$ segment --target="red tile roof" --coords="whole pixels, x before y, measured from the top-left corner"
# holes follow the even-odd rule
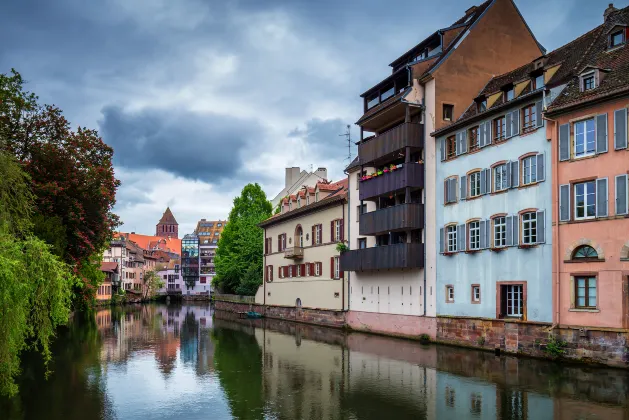
[[[160,249],[164,251],[171,252],[181,255],[181,239],[175,238],[167,238],[155,236],[120,232],[114,235],[117,236],[123,236],[128,240],[135,242],[140,247],[144,249],[151,250]]]
[[[118,263],[116,262],[101,262],[101,266],[100,270],[103,272],[117,273],[118,271]]]

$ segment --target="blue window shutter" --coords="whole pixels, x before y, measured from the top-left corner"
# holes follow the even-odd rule
[[[624,109],[616,110],[614,113],[614,140],[615,150],[627,149],[627,110],[625,107]]]
[[[467,197],[467,177],[468,176],[464,175],[460,177],[460,200],[465,200]]]
[[[560,185],[559,190],[559,221],[570,221],[570,184],[563,184],[565,185]]]
[[[545,180],[545,170],[544,153],[541,153],[536,156],[536,181],[540,182]]]
[[[485,146],[485,129],[484,124],[481,123],[479,126],[478,133],[477,145],[481,148]]]
[[[513,216],[508,216],[505,218],[506,238],[506,246],[513,246],[513,237],[512,220]]]
[[[596,117],[596,154],[608,152],[608,143],[607,126],[608,128],[607,119],[607,114],[603,114]]]
[[[505,139],[512,137],[512,115],[511,113],[507,113],[505,117]]]
[[[441,143],[441,161],[445,161],[446,159],[446,139],[442,139],[440,143]]]
[[[441,228],[440,231],[440,252],[442,253],[444,252],[446,239],[445,236],[445,232],[444,228]]]
[[[486,249],[487,247],[487,238],[486,223],[488,223],[484,220],[479,221],[480,235],[480,248],[482,249]]]
[[[491,127],[492,127],[491,120],[489,121],[487,121],[484,123],[485,127],[485,145],[489,145],[492,144]]]
[[[570,124],[564,124],[559,127],[559,161],[566,161],[570,159]]]
[[[595,183],[596,189],[596,217],[608,217],[608,178],[598,178]]]
[[[541,211],[537,211],[536,218],[537,239],[537,243],[545,243],[546,230],[545,219],[545,211],[543,210],[539,210]]]
[[[510,176],[511,174],[510,185],[511,188],[515,188],[519,186],[519,169],[520,161],[518,160],[519,161],[514,161],[510,162],[511,167]]]
[[[543,103],[540,99],[540,101],[536,102],[536,125],[537,127],[541,127],[544,125],[543,114],[542,115],[543,109]]]
[[[512,135],[514,135],[514,136],[519,134],[520,122],[519,123],[520,110],[518,109],[519,110],[512,111],[512,127],[513,125],[512,131]]]
[[[615,215],[624,215],[628,214],[629,205],[628,200],[629,191],[628,190],[628,175],[626,174],[616,176],[616,202]]]
[[[520,219],[519,215],[514,215],[513,217],[512,215],[512,220],[513,228],[512,226],[513,236],[513,246],[518,246],[519,244],[519,225]]]
[[[511,162],[506,162],[505,167],[506,165],[506,188],[510,188],[511,186]]]

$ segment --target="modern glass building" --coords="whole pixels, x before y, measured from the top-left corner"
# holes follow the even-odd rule
[[[184,282],[187,288],[188,289],[192,289],[199,279],[199,270],[200,266],[199,259],[199,240],[196,234],[186,234],[182,240],[182,251],[181,266]]]

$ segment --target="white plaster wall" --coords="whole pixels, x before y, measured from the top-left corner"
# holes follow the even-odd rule
[[[355,311],[409,315],[423,315],[423,270],[413,269],[405,270],[392,270],[368,272],[352,272],[350,283],[350,310]]]
[[[426,172],[425,177],[425,219],[426,227],[424,231],[425,239],[426,267],[426,287],[427,291],[426,300],[426,316],[432,317],[436,316],[436,265],[437,249],[431,245],[436,243],[437,234],[436,225],[436,190],[435,186],[436,180],[436,143],[435,138],[429,135],[435,130],[436,103],[435,80],[431,80],[425,84],[424,88],[425,98],[425,114],[424,118],[425,136],[425,168]]]

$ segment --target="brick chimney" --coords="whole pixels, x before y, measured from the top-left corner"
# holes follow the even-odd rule
[[[609,3],[609,4],[608,8],[605,9],[604,14],[604,21],[606,22],[609,16],[610,15],[614,12],[618,10],[614,7],[613,3]]]

